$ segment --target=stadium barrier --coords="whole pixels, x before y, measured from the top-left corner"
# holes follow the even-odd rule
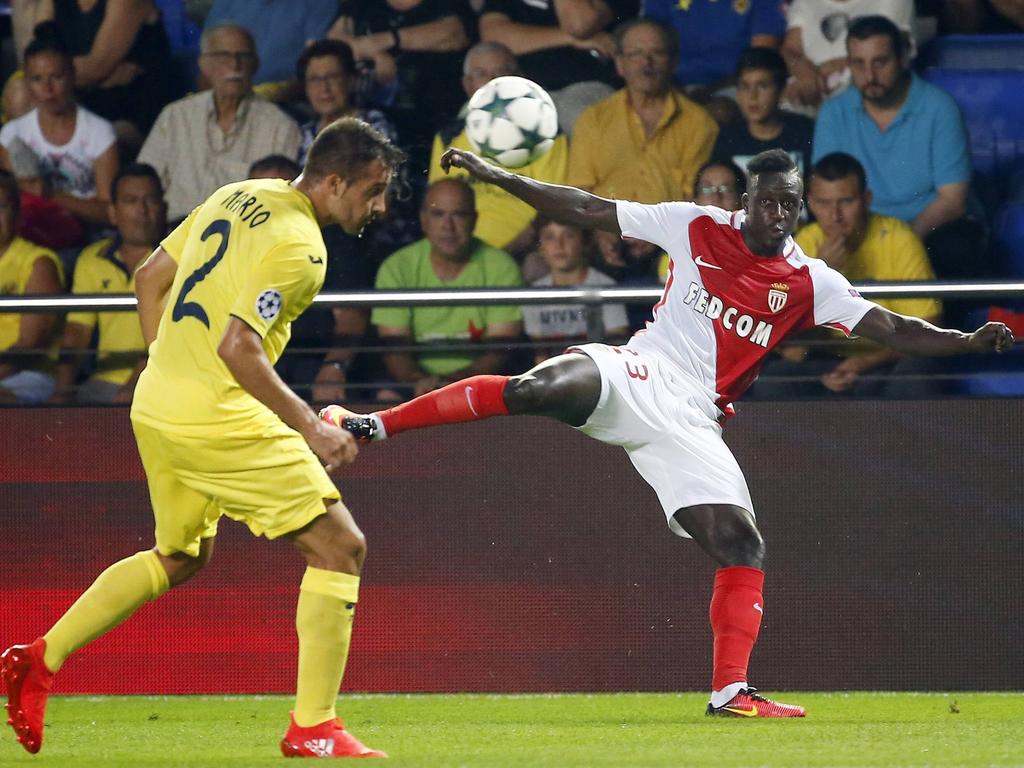
[[[714,567],[695,545],[670,534],[653,492],[638,477],[621,451],[588,439],[569,428],[536,418],[510,418],[416,432],[363,448],[357,463],[337,474],[336,481],[370,542],[345,691],[705,691],[710,677],[711,635],[706,614]],[[768,689],[1010,690],[1020,688],[1021,672],[1024,524],[1019,467],[1024,450],[1024,399],[898,402],[741,403],[725,435],[746,473],[768,549],[765,622],[751,663],[752,681]],[[152,545],[152,521],[144,478],[124,409],[0,409],[5,439],[0,442],[0,493],[4,535],[0,541],[0,645],[28,641],[43,632],[108,563]],[[303,564],[290,545],[252,538],[241,524],[223,520],[213,561],[194,581],[141,609],[133,619],[72,657],[58,676],[57,693],[224,693],[291,692],[295,678],[294,611]]]

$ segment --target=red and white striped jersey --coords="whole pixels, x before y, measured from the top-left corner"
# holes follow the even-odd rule
[[[670,257],[669,273],[662,297],[653,309],[653,320],[629,342],[636,351],[653,350],[675,362],[684,373],[693,376],[723,413],[753,383],[768,353],[789,335],[818,325],[836,328],[848,334],[875,304],[861,297],[844,276],[821,261],[807,257],[790,237],[786,242],[782,254],[772,257],[757,256],[747,248],[740,230],[746,214],[685,202],[672,202],[649,205],[616,200],[621,235],[659,245]]]

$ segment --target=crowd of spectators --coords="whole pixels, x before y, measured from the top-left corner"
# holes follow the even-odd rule
[[[730,209],[741,207],[747,160],[768,148],[786,149],[806,176],[808,209],[797,243],[856,281],[988,277],[994,270],[985,260],[986,221],[975,201],[968,136],[955,100],[917,74],[913,61],[929,36],[946,31],[1004,31],[1024,25],[1024,3],[1013,0],[962,0],[932,4],[908,0],[330,0],[11,0],[14,61],[5,74],[0,152],[0,294],[131,293],[135,270],[168,230],[220,185],[246,178],[295,178],[316,133],[341,116],[364,119],[406,149],[410,160],[393,185],[388,214],[357,239],[334,227],[324,231],[330,259],[325,290],[555,286],[661,286],[668,260],[656,247],[548,221],[504,191],[440,169],[440,156],[447,147],[469,148],[463,121],[467,99],[494,76],[522,74],[548,89],[558,106],[560,131],[551,152],[518,171],[535,179],[578,186],[603,196],[649,202],[683,199]],[[469,374],[497,372],[543,357],[585,337],[620,342],[649,319],[649,307],[608,304],[602,307],[544,305],[313,310],[294,325],[293,350],[278,367],[287,381],[312,400],[409,397]],[[132,313],[75,312],[66,316],[0,313],[0,403],[127,403],[146,357]],[[931,394],[924,385],[908,394],[877,374],[914,368],[914,363],[874,349],[822,339],[787,347],[767,365],[789,383],[760,386],[757,395]],[[931,320],[943,320],[943,306],[934,300],[895,300],[888,307]]]

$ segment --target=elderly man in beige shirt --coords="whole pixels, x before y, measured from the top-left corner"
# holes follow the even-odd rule
[[[156,168],[164,184],[170,220],[181,219],[219,187],[246,178],[252,163],[274,153],[296,158],[301,137],[298,125],[274,105],[252,95],[252,77],[258,63],[254,40],[244,27],[225,23],[206,30],[202,36],[199,66],[212,88],[171,103],[160,114],[137,159]]]

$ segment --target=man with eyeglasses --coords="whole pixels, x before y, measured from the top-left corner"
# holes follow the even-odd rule
[[[252,92],[252,80],[259,61],[252,37],[245,28],[231,23],[209,27],[202,35],[199,62],[200,71],[210,84],[211,88],[171,103],[162,111],[139,155],[139,160],[156,168],[165,187],[169,220],[180,220],[218,188],[229,183],[245,179],[251,163],[274,153],[296,158],[301,137],[298,125],[274,105],[255,98]]]

